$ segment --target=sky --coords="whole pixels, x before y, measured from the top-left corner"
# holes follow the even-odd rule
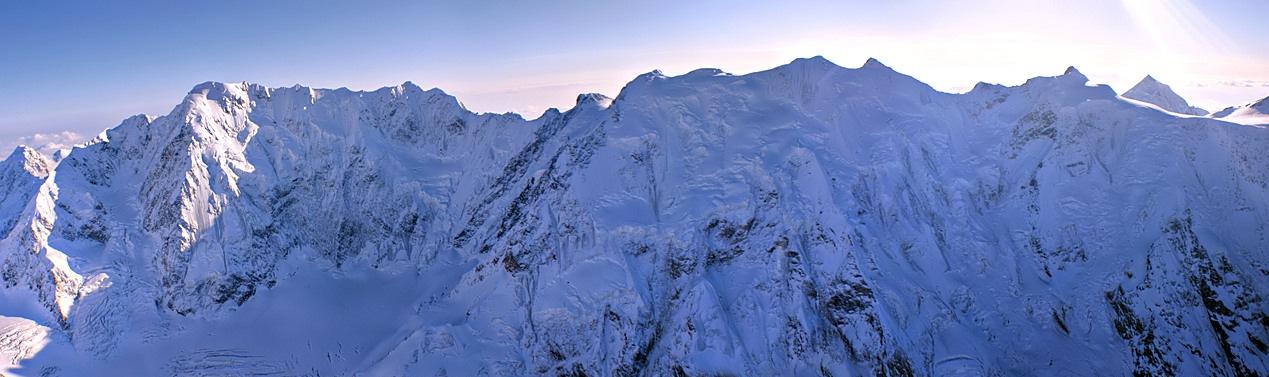
[[[1193,104],[1212,111],[1269,96],[1269,0],[1141,0],[791,1],[283,1],[219,1],[209,2],[0,1],[0,148],[8,149],[19,143],[60,147],[84,140],[134,114],[166,115],[194,85],[204,81],[253,82],[275,87],[296,85],[367,90],[409,82],[454,94],[469,109],[481,112],[516,112],[533,119],[548,107],[569,108],[579,93],[596,92],[614,96],[634,76],[657,68],[672,76],[705,66],[742,74],[774,67],[798,58],[821,55],[844,67],[857,67],[871,56],[942,91],[965,92],[978,81],[1015,85],[1033,76],[1058,75],[1068,66],[1076,66],[1095,83],[1106,83],[1122,93],[1147,74],[1167,83]]]

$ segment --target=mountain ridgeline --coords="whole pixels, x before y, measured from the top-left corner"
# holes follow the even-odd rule
[[[550,110],[536,119],[469,112],[452,95],[407,84],[369,92],[217,83],[200,84],[167,116],[135,116],[54,161],[22,148],[0,163],[0,274],[5,286],[0,348],[21,375],[558,375],[563,376],[846,375],[1206,375],[1263,376],[1269,374],[1269,229],[1269,128],[1177,114],[1124,99],[1074,70],[1011,87],[981,83],[963,95],[940,92],[873,59],[853,70],[817,57],[742,76],[706,68],[671,78],[657,71],[638,76],[615,98],[585,93],[569,111]],[[1142,87],[1170,101],[1163,110],[1195,112],[1163,84]]]

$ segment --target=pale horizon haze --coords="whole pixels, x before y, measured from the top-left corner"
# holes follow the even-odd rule
[[[1120,94],[1149,73],[1194,104],[1211,112],[1269,96],[1269,28],[1263,20],[1269,9],[1266,1],[1119,0],[938,2],[901,0],[886,2],[845,1],[741,2],[724,1],[540,2],[271,1],[169,2],[6,2],[0,6],[0,141],[5,153],[19,143],[60,147],[82,141],[134,114],[164,115],[195,85],[204,81],[251,82],[273,87],[294,86],[370,90],[411,81],[425,88],[438,87],[457,97],[469,109],[481,112],[516,112],[533,119],[550,107],[569,108],[579,93],[596,92],[613,96],[633,77],[657,68],[672,76],[705,66],[739,74],[771,68],[798,58],[820,55],[844,67],[857,67],[871,57],[946,92],[965,92],[979,81],[1015,85],[1031,77],[1059,75],[1067,66],[1075,66],[1095,83],[1109,84]]]

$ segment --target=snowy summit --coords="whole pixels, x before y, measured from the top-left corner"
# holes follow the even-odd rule
[[[1164,110],[1180,114],[1199,116],[1209,115],[1207,111],[1197,107],[1190,106],[1186,100],[1174,92],[1171,87],[1158,81],[1148,74],[1137,84],[1122,95],[1126,98],[1132,99],[1155,105]]]

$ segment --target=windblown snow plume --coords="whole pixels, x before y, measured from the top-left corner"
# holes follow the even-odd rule
[[[219,83],[198,84],[167,116],[130,118],[55,163],[26,148],[0,163],[0,295],[0,354],[16,376],[118,375],[611,376],[796,375],[801,376],[908,375],[1269,375],[1269,320],[1265,295],[1269,283],[1269,129],[1177,114],[1169,102],[1144,107],[1088,80],[1075,69],[1010,87],[982,83],[966,94],[942,93],[873,59],[853,70],[817,57],[742,76],[705,68],[672,78],[656,71],[635,77],[615,98],[586,93],[567,111],[550,110],[538,118],[468,112],[453,96],[407,84],[369,92]]]

